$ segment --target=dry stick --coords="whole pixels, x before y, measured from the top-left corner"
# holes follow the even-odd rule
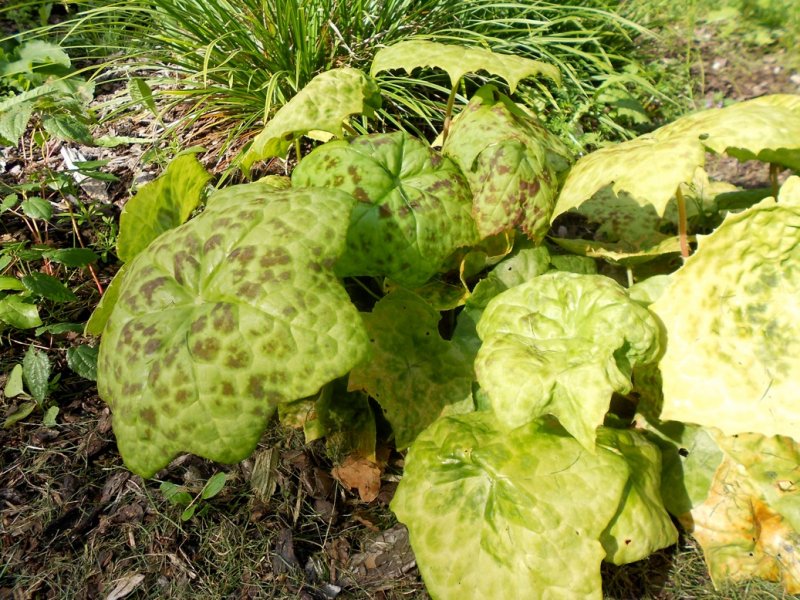
[[[679,185],[676,191],[676,196],[678,211],[678,229],[681,254],[684,259],[688,258],[690,251],[687,234],[687,218],[685,200]]]

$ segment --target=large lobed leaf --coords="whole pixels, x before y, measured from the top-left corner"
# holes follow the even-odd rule
[[[372,348],[371,357],[350,372],[349,390],[365,390],[379,403],[394,431],[398,448],[408,447],[417,435],[444,412],[456,410],[466,412],[472,408],[471,387],[474,377],[472,364],[456,345],[441,338],[437,327],[442,315],[414,293],[399,289],[382,298],[369,313],[363,315]]]
[[[154,181],[145,185],[126,204],[120,216],[120,230],[117,242],[117,254],[121,260],[127,262],[131,260],[161,234],[184,223],[199,204],[206,184],[211,177],[192,153],[178,157],[171,162],[164,173]]]
[[[553,65],[514,55],[496,53],[486,49],[444,44],[425,40],[411,40],[400,42],[380,50],[375,55],[370,72],[373,76],[382,71],[404,69],[409,75],[417,67],[438,67],[448,72],[453,88],[465,74],[484,71],[502,78],[507,82],[511,93],[515,91],[516,87],[521,80],[531,76],[543,75],[558,83],[562,79],[559,70]]]
[[[119,450],[131,470],[144,476],[151,476],[183,450],[226,463],[242,460],[254,447],[276,405],[315,393],[322,385],[348,372],[364,356],[368,342],[360,317],[331,268],[344,247],[345,232],[352,201],[346,194],[316,189],[278,191],[262,183],[227,188],[215,195],[208,209],[195,219],[164,234],[131,262],[119,292],[119,298],[104,329],[98,365],[98,391],[112,408]]]
[[[254,140],[242,159],[242,168],[248,171],[254,162],[276,156],[284,156],[294,140],[311,131],[323,131],[342,138],[344,120],[351,115],[362,115],[371,116],[380,104],[380,92],[376,82],[358,69],[348,68],[339,68],[326,71],[315,77],[295,96],[278,110]]]
[[[297,187],[314,186],[327,187],[348,192],[358,201],[353,210],[347,237],[347,249],[337,265],[337,271],[341,276],[362,275],[385,276],[404,286],[412,288],[420,286],[441,269],[446,258],[459,247],[471,245],[477,241],[477,233],[471,214],[471,195],[466,181],[456,165],[430,148],[423,142],[402,132],[361,136],[342,141],[329,142],[306,156],[292,174],[292,183]]]
[[[564,212],[580,207],[600,192],[610,192],[619,197],[626,211],[632,215],[641,210],[654,211],[658,217],[662,216],[680,184],[691,184],[696,168],[704,166],[706,150],[728,154],[740,160],[757,160],[778,164],[796,169],[800,167],[800,101],[792,95],[776,95],[764,97],[719,109],[710,109],[683,117],[668,125],[633,140],[601,149],[581,158],[567,177],[553,213],[553,219]],[[592,207],[586,207],[587,215],[592,216]]]
[[[757,577],[782,582],[788,594],[800,593],[800,488],[797,484],[797,470],[800,463],[800,446],[790,438],[781,436],[767,437],[753,433],[725,436],[718,429],[668,422],[655,427],[656,439],[664,453],[664,471],[662,491],[666,505],[701,545],[713,581],[716,587]]]
[[[607,556],[620,562],[641,558],[640,553],[617,550],[636,545],[638,550],[651,551],[674,542],[676,536],[668,518],[663,508],[653,523],[651,509],[661,504],[658,490],[660,462],[657,450],[632,431],[603,430],[597,453],[587,453],[579,443],[553,422],[537,421],[507,432],[489,411],[441,418],[419,436],[406,457],[405,472],[391,506],[400,520],[408,526],[417,562],[432,598],[601,598],[600,563]]]
[[[520,109],[507,97],[498,93],[493,86],[484,86],[475,94],[466,108],[455,120],[443,148],[443,153],[454,160],[466,176],[473,194],[473,215],[482,238],[519,226],[531,240],[540,241],[548,230],[558,184],[557,171],[568,164],[564,157],[570,155],[564,145],[533,116]]]
[[[661,349],[658,323],[648,310],[629,299],[624,289],[612,280],[604,276],[554,272],[539,277],[501,293],[489,303],[478,324],[477,331],[483,341],[475,363],[478,381],[488,394],[499,420],[509,427],[518,426],[545,414],[554,414],[564,427],[587,449],[594,449],[596,428],[603,423],[613,392],[625,394],[631,390],[631,371],[634,366],[656,361]]]
[[[747,211],[728,217],[710,236],[700,238],[698,250],[672,278],[666,292],[650,307],[665,324],[669,342],[659,365],[663,380],[663,400],[662,419],[684,421],[717,427],[729,435],[744,432],[797,436],[800,429],[800,414],[797,409],[797,383],[800,375],[800,328],[798,324],[800,289],[800,199],[792,203],[792,190],[800,188],[800,179],[793,178],[788,181],[780,202],[768,198]]]

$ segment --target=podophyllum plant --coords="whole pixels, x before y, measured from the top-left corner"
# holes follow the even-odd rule
[[[798,483],[800,409],[795,392],[800,370],[797,317],[800,294],[800,178],[789,178],[778,195],[725,218],[676,272],[640,280],[629,288],[597,272],[594,260],[557,253],[544,236],[555,216],[575,207],[590,216],[610,213],[621,240],[627,223],[657,239],[671,225],[671,253],[679,249],[667,205],[690,185],[707,149],[794,167],[800,147],[800,97],[776,96],[687,117],[657,133],[583,157],[571,169],[563,145],[497,87],[483,87],[454,120],[441,152],[403,132],[347,137],[349,116],[374,108],[379,89],[368,75],[348,69],[323,74],[274,118],[243,159],[245,165],[285,151],[298,136],[321,129],[340,139],[323,144],[302,159],[289,181],[268,179],[211,193],[200,216],[185,221],[200,201],[207,178],[191,155],[179,158],[160,180],[131,200],[124,213],[119,255],[127,261],[88,327],[102,333],[97,388],[112,408],[119,450],[130,469],[149,478],[183,451],[230,463],[250,455],[275,410],[292,423],[300,419],[309,435],[334,434],[367,457],[374,453],[375,426],[366,393],[383,409],[400,449],[408,448],[405,473],[391,507],[408,528],[422,575],[433,598],[600,598],[600,564],[635,562],[678,539],[672,515],[700,541],[715,584],[756,576],[782,581],[789,592],[800,592],[800,490]],[[510,82],[547,67],[487,53],[462,68],[488,70]],[[391,290],[370,305],[360,290]],[[438,65],[426,46],[418,46],[419,61]],[[449,68],[459,68],[452,48],[441,48]],[[609,259],[644,258],[636,250]]]

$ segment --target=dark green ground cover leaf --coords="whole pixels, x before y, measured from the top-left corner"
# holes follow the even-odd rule
[[[372,348],[371,357],[356,367],[350,374],[349,390],[365,390],[380,404],[395,434],[397,448],[404,448],[410,445],[418,434],[447,410],[465,412],[472,409],[471,386],[474,376],[472,364],[456,345],[441,338],[437,326],[442,315],[414,293],[399,289],[379,300],[371,312],[363,315]]]
[[[658,358],[661,348],[659,327],[654,317],[646,309],[629,299],[624,289],[611,279],[603,276],[553,272],[512,288],[495,297],[486,308],[476,329],[483,341],[475,365],[478,381],[488,394],[500,421],[512,428],[548,413],[556,416],[564,427],[587,449],[594,448],[596,428],[602,423],[613,392],[626,393],[632,389],[631,372],[634,365],[651,363]]]
[[[97,361],[99,348],[84,344],[67,349],[66,357],[69,367],[80,376],[91,381],[96,381],[97,377]]]
[[[4,323],[19,329],[29,329],[42,325],[37,306],[16,295],[10,295],[0,299],[0,323]]]
[[[57,249],[45,252],[43,256],[48,259],[58,263],[70,267],[83,267],[96,261],[99,257],[95,252],[87,248],[66,248],[62,249]]]
[[[50,360],[45,352],[37,349],[32,344],[25,353],[23,360],[23,377],[27,388],[31,396],[41,406],[48,394],[48,386],[51,368]]]
[[[434,598],[601,598],[600,565],[608,548],[626,546],[635,539],[640,548],[657,548],[674,538],[674,530],[665,538],[662,534],[668,520],[663,509],[654,528],[648,521],[660,501],[658,491],[660,463],[657,450],[635,433],[601,428],[601,442],[593,455],[551,420],[531,422],[508,432],[489,411],[441,418],[417,438],[406,458],[404,475],[391,506],[396,514],[408,527],[415,554],[429,593]],[[630,537],[612,538],[617,533]]]
[[[351,68],[340,68],[326,71],[315,77],[293,98],[279,109],[256,138],[242,159],[242,167],[248,171],[254,162],[275,156],[284,156],[293,141],[312,130],[324,131],[342,138],[344,120],[351,115],[371,116],[380,105],[380,92],[376,82],[361,71]]]
[[[456,162],[466,176],[473,194],[473,214],[481,236],[486,237],[517,226],[532,240],[539,242],[548,230],[558,184],[557,167],[567,166],[569,153],[565,146],[532,115],[525,112],[492,86],[484,86],[473,96],[468,105],[453,123],[442,151]]]
[[[32,294],[45,298],[54,302],[68,302],[77,300],[75,294],[55,277],[39,272],[34,271],[29,274],[24,276],[21,280],[23,284]]]
[[[193,154],[187,154],[178,157],[171,162],[164,173],[158,179],[143,186],[136,195],[127,202],[120,217],[120,230],[117,244],[118,256],[122,261],[127,262],[131,260],[161,234],[184,223],[200,202],[204,188],[210,177]]]
[[[457,248],[475,243],[478,237],[471,214],[471,194],[467,183],[457,166],[449,159],[440,155],[421,141],[403,132],[368,135],[325,144],[304,158],[292,174],[292,182],[295,187],[317,186],[343,190],[357,199],[347,236],[347,249],[335,268],[340,276],[361,275],[387,276],[403,286],[414,288],[422,285],[441,268],[445,260]]]
[[[201,216],[161,236],[131,262],[119,292],[119,298],[103,332],[98,368],[98,390],[112,408],[119,449],[130,470],[149,477],[183,450],[223,462],[238,462],[252,451],[277,404],[312,395],[328,382],[347,373],[363,357],[368,343],[360,316],[331,270],[342,249],[353,199],[333,190],[310,189],[278,191],[268,185],[258,183],[231,187],[217,193]]]

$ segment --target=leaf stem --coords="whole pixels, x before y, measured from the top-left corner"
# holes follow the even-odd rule
[[[678,229],[681,254],[684,259],[688,258],[690,251],[687,235],[687,218],[685,200],[680,186],[678,186],[676,190],[676,196],[678,211]]]
[[[452,117],[452,113],[459,82],[456,82],[451,89],[446,106],[444,123],[442,133],[442,144],[446,141],[448,135]]]
[[[777,199],[779,190],[778,183],[778,172],[779,168],[777,164],[773,163],[770,163],[769,170],[769,180],[771,185],[772,191],[772,196]]]

